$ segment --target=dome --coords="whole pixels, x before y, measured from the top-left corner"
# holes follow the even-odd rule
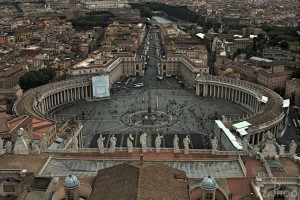
[[[210,190],[215,190],[218,186],[218,185],[213,177],[209,176],[205,177],[202,181],[201,184],[200,184],[203,189]]]
[[[64,187],[69,188],[73,188],[79,185],[79,181],[76,176],[72,175],[69,175],[69,176],[65,178],[64,182],[63,186],[64,184]]]

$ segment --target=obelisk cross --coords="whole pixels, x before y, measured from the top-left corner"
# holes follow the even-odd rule
[[[148,84],[148,114],[152,113],[151,112],[151,81],[149,81]]]

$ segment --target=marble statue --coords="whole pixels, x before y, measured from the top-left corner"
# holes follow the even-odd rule
[[[70,148],[74,149],[78,149],[78,140],[77,136],[73,136],[72,141],[72,147]]]
[[[278,156],[277,150],[277,146],[276,139],[275,139],[273,134],[269,131],[265,134],[264,140],[262,141],[261,148],[261,152],[263,157],[268,158],[274,158]]]
[[[211,141],[212,150],[214,151],[218,150],[218,140],[216,139],[216,135]]]
[[[163,137],[162,135],[161,137],[159,133],[158,133],[156,138],[155,141],[156,152],[159,153],[160,151],[161,142],[163,141],[161,141]]]
[[[3,141],[1,137],[0,138],[0,151],[3,150]]]
[[[297,145],[294,140],[292,140],[289,145],[289,154],[290,156],[294,156],[296,154],[297,146]]]
[[[48,142],[45,134],[43,134],[43,137],[40,141],[40,149],[44,150],[48,148]]]
[[[184,149],[184,154],[189,154],[189,148],[190,140],[188,135],[185,135],[187,136],[183,139]]]
[[[14,143],[13,152],[15,154],[29,154],[30,152],[29,144],[29,140],[28,138],[24,138],[23,136],[25,132],[26,131],[22,128],[20,128],[17,132],[17,137]]]
[[[97,143],[100,153],[100,154],[104,154],[105,149],[104,148],[104,142],[105,138],[104,136],[103,138],[101,133],[98,139],[97,138]]]
[[[109,152],[114,153],[115,151],[116,144],[117,138],[113,135],[115,134],[113,134],[110,139],[110,145]]]
[[[140,143],[142,148],[142,152],[147,152],[147,133],[144,132],[140,137]]]
[[[179,144],[179,139],[177,135],[175,134],[173,141],[174,153],[179,153],[180,151],[179,146],[178,142]]]
[[[127,138],[127,142],[128,152],[131,153],[133,152],[133,143],[131,142],[135,139],[131,136],[133,135],[131,133]]]
[[[27,136],[27,132],[21,127],[17,132],[17,135],[21,136],[25,136],[26,137]]]
[[[279,156],[281,156],[285,155],[285,145],[280,145],[279,148]]]
[[[9,141],[8,141],[5,146],[6,149],[6,153],[12,153],[12,143]]]
[[[4,154],[5,152],[4,148],[3,147],[3,141],[0,136],[0,155]]]
[[[39,145],[38,143],[34,141],[33,143],[32,141],[32,153],[39,154],[40,154],[40,150]]]
[[[248,145],[249,141],[247,137],[244,137],[243,140],[242,145],[243,153],[246,154],[248,153]]]

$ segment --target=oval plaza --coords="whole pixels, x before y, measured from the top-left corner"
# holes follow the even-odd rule
[[[196,79],[196,87],[195,91],[196,95],[202,97],[222,100],[224,102],[234,102],[248,110],[248,113],[238,116],[226,116],[221,113],[221,118],[214,120],[213,133],[222,143],[223,148],[227,150],[240,150],[243,137],[248,136],[250,144],[255,145],[262,141],[264,132],[271,131],[277,137],[281,137],[284,133],[286,124],[285,121],[288,110],[288,101],[284,100],[273,91],[264,87],[249,82],[227,78],[208,75],[199,76]],[[78,78],[45,85],[29,91],[17,103],[15,108],[17,113],[29,114],[41,118],[52,118],[47,112],[67,104],[78,101],[81,99],[93,99],[93,93],[92,80],[89,78]],[[81,138],[83,136],[79,134]]]

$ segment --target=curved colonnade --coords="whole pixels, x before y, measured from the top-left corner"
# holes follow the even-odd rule
[[[77,78],[74,79],[52,83],[47,84],[30,90],[26,91],[22,97],[15,102],[14,107],[14,112],[18,115],[25,115],[34,116],[40,118],[48,118],[47,113],[48,111],[65,104],[79,100],[85,98],[92,98],[92,82],[90,78]]]
[[[55,83],[49,88],[44,88],[40,90],[33,102],[33,107],[35,111],[42,115],[46,115],[48,111],[60,106],[64,104],[79,100],[80,99],[87,98],[91,98],[92,96],[92,89],[91,80],[85,79],[74,79],[72,80],[71,80]]]
[[[280,137],[285,130],[285,125],[284,120],[286,115],[284,110],[282,108],[283,99],[278,94],[267,88],[256,84],[244,81],[227,78],[207,75],[209,76],[200,76],[196,78],[196,94],[200,96],[211,97],[223,99],[236,102],[251,111],[252,113],[240,118],[228,118],[223,122],[226,127],[232,130],[232,124],[237,122],[248,121],[252,126],[247,130],[251,144],[256,144],[263,139],[263,133],[270,131],[275,134],[276,137]],[[47,118],[47,112],[50,110],[65,104],[84,98],[92,98],[92,83],[90,78],[83,77],[44,85],[26,92],[19,100],[15,102],[14,109],[15,113],[19,115],[30,115],[42,118]],[[266,104],[261,102],[262,96],[268,97],[268,101]]]
[[[243,121],[248,121],[251,125],[247,131],[250,136],[248,141],[252,144],[256,144],[263,140],[263,133],[270,131],[277,137],[281,137],[285,130],[285,118],[286,114],[282,107],[283,103],[283,98],[273,91],[265,87],[245,81],[222,77],[208,75],[206,76],[200,76],[196,78],[196,94],[200,96],[219,98],[238,103],[252,112],[253,113],[241,118],[226,118],[223,122],[226,127],[232,130],[232,124]],[[268,98],[267,102],[262,101],[263,96]]]

